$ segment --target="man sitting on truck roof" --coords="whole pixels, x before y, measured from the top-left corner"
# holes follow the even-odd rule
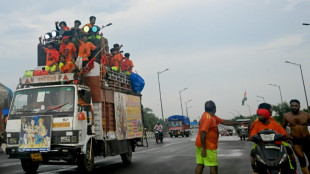
[[[87,36],[88,35],[84,34],[81,36],[81,40],[78,39],[79,49],[78,57],[76,61],[76,65],[77,65],[79,69],[81,69],[85,67],[89,61],[89,56],[91,55],[91,51],[96,49],[97,47],[93,44],[91,42],[87,42]]]
[[[59,53],[54,47],[54,43],[52,42],[48,43],[48,47],[43,46],[42,41],[42,37],[39,37],[40,46],[43,48],[46,54],[46,63],[45,70],[50,71],[48,72],[52,72],[56,71],[57,66],[56,64],[58,63],[59,59]]]
[[[65,57],[66,56],[61,55],[60,58],[60,62],[58,67],[61,72],[64,73],[72,73],[75,69],[76,67],[74,63],[71,63],[73,62],[69,60],[68,62]]]
[[[114,71],[119,71],[120,66],[122,59],[123,56],[120,52],[119,54],[115,48],[111,48],[110,51],[113,57],[112,56],[111,65],[111,69]]]
[[[76,50],[77,50],[74,44],[69,42],[70,38],[69,36],[65,36],[62,38],[62,42],[60,46],[59,52],[67,58],[67,61],[70,60],[73,62],[75,62],[75,58],[77,57],[76,54]]]
[[[60,23],[57,21],[55,23],[56,30],[58,31],[61,29],[65,30],[66,31],[70,30],[65,21],[61,21]],[[59,23],[59,27],[58,28],[58,23]],[[60,26],[60,29],[59,28]]]
[[[132,61],[130,60],[129,59],[130,55],[129,53],[125,53],[125,55],[122,59],[121,64],[121,70],[127,74],[127,75],[131,75],[133,66],[134,66]]]

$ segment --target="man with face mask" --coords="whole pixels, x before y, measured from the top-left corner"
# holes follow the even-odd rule
[[[271,129],[278,133],[283,135],[289,138],[289,136],[282,126],[273,119],[271,117],[271,108],[267,109],[263,108],[259,108],[257,111],[257,114],[258,120],[254,125],[250,133],[249,140],[251,140],[253,136],[257,134],[260,131],[266,129]],[[285,145],[286,149],[291,161],[291,163],[295,170],[294,172],[296,172],[296,162],[293,152],[287,143],[282,143]],[[251,152],[251,157],[250,159],[253,171],[253,173],[257,173],[257,172],[255,164],[255,152],[253,148]]]
[[[285,113],[283,117],[283,121],[282,125],[285,129],[287,125],[288,124],[290,128],[290,134],[292,138],[292,143],[293,149],[295,153],[298,158],[302,171],[305,174],[309,174],[309,170],[307,167],[307,162],[305,155],[306,155],[309,161],[310,157],[310,135],[307,127],[310,122],[310,117],[309,113],[302,111],[298,110],[300,109],[300,103],[298,100],[294,99],[290,101],[291,112]]]

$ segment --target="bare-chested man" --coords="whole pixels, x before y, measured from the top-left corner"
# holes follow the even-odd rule
[[[310,135],[308,129],[308,123],[310,123],[310,115],[306,112],[298,110],[300,109],[300,103],[298,100],[294,99],[290,101],[291,112],[285,113],[283,117],[283,121],[282,125],[285,130],[287,123],[290,127],[291,134],[290,132],[290,134],[292,138],[292,143],[293,149],[297,157],[298,157],[302,172],[305,174],[309,174],[309,171],[307,167],[307,164],[306,155],[309,161],[310,157]]]

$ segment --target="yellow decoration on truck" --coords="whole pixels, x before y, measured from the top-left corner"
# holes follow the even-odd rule
[[[70,127],[70,122],[62,122],[60,123],[53,123],[52,126],[53,128],[57,128]]]

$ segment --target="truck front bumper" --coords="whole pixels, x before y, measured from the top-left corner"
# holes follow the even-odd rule
[[[43,161],[54,160],[67,160],[65,161],[75,160],[80,152],[81,154],[81,148],[79,147],[67,147],[63,146],[61,147],[53,148],[53,150],[46,152],[19,152],[17,148],[18,147],[7,147],[6,149],[6,153],[8,156],[8,158],[19,159],[31,159],[30,153],[40,153],[43,159]]]

